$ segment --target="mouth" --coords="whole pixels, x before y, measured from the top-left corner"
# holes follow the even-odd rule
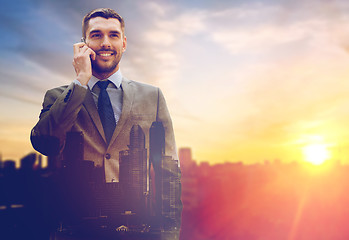
[[[113,55],[112,53],[99,53],[98,55],[105,57],[107,57]]]
[[[96,55],[102,57],[105,58],[103,57],[107,58],[112,56],[116,54],[116,52],[114,51],[99,51],[95,54],[98,54]]]

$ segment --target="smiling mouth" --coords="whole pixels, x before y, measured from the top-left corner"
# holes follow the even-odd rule
[[[98,54],[99,56],[106,57],[112,56],[112,54],[110,53],[106,54],[106,53],[102,54]]]
[[[108,57],[113,55],[116,53],[114,52],[97,52],[97,55],[104,57]]]

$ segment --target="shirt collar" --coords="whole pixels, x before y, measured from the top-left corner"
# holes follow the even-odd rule
[[[120,68],[119,70],[109,77],[107,79],[109,80],[118,88],[120,88],[122,80],[122,74]],[[92,76],[88,83],[88,87],[92,90],[94,86],[100,79],[99,79],[92,75]],[[105,79],[103,79],[103,80],[107,80]]]

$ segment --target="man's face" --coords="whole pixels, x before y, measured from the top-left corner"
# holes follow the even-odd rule
[[[114,73],[119,69],[119,63],[121,59],[123,53],[126,49],[127,40],[122,31],[120,22],[115,18],[111,18],[107,19],[102,17],[97,17],[89,20],[89,24],[86,33],[86,42],[87,46],[91,48],[96,54],[96,59],[91,61],[92,63],[92,69],[93,73],[96,77],[101,76],[108,77]]]

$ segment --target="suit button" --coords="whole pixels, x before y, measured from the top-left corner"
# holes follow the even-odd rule
[[[112,156],[108,153],[106,153],[105,156],[106,159],[110,159],[111,157]]]

